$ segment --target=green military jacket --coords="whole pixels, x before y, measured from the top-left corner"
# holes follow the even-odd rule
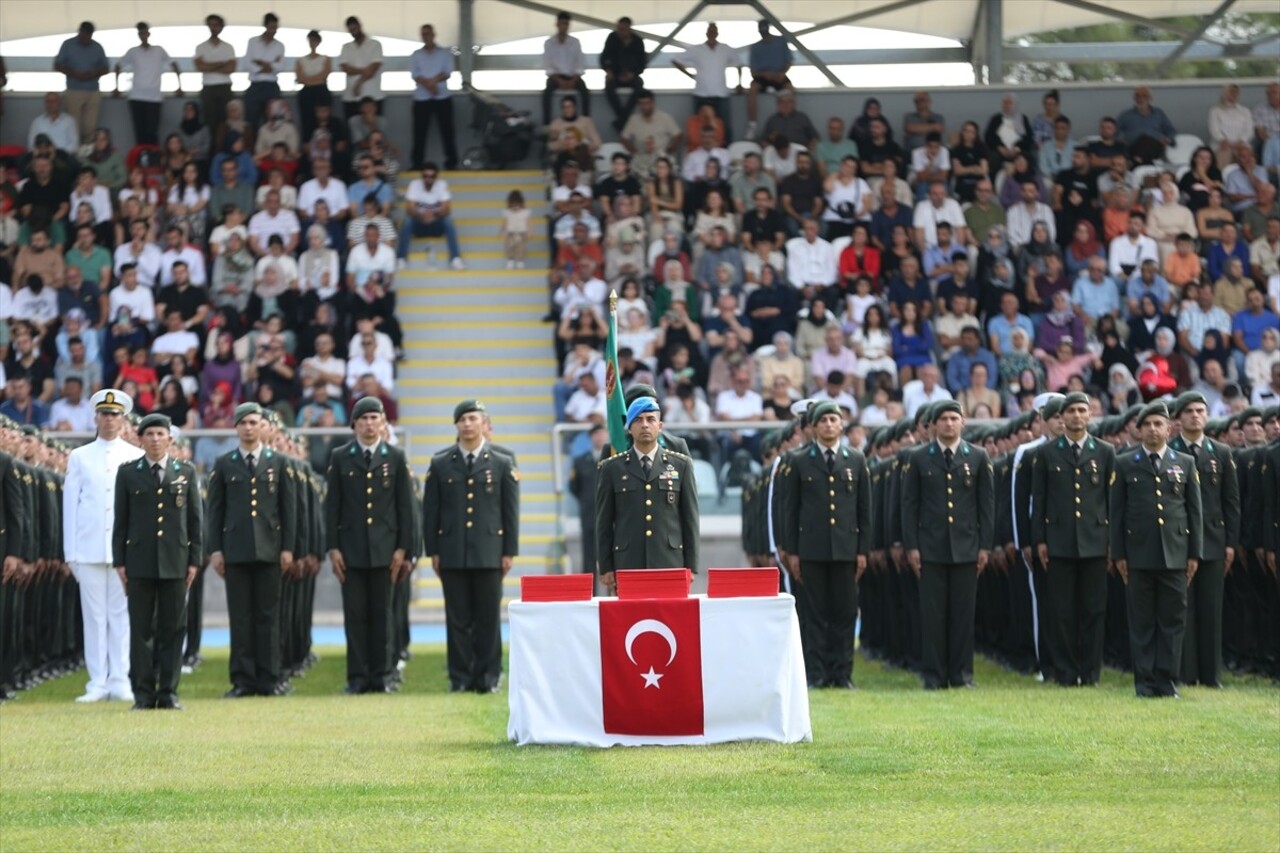
[[[870,549],[872,520],[871,515],[870,476],[866,460],[861,452],[841,446],[834,449],[834,466],[829,471],[825,457],[825,449],[815,440],[792,453],[786,470],[782,504],[780,542],[783,550],[799,556],[801,560],[852,562],[860,555],[866,555]]]
[[[1185,570],[1188,559],[1203,557],[1203,518],[1198,473],[1191,457],[1166,448],[1160,462],[1159,474],[1153,470],[1146,449],[1140,448],[1117,457],[1110,492],[1111,557],[1116,560],[1125,559],[1131,568]]]
[[[1262,471],[1263,475],[1263,545],[1266,550],[1273,552],[1280,550],[1280,441],[1273,441],[1267,448],[1264,458]]]
[[[61,522],[62,492],[63,479],[60,473],[44,467],[33,469],[38,503],[38,535],[37,556],[47,559],[62,559],[63,548]]]
[[[621,569],[687,568],[696,573],[698,565],[700,527],[697,488],[692,461],[688,456],[658,447],[655,452],[649,476],[645,477],[637,451],[633,448],[622,454],[601,461],[599,470],[596,499],[597,560],[601,574]]]
[[[922,563],[961,564],[976,562],[980,550],[990,549],[994,541],[994,474],[985,450],[961,439],[949,470],[945,464],[943,448],[936,440],[913,450],[903,467],[901,514],[904,547],[908,550],[920,550]]]
[[[481,447],[472,467],[469,471],[463,450],[456,444],[434,455],[425,478],[423,505],[423,545],[425,556],[439,556],[442,569],[493,569],[501,567],[501,558],[518,554],[519,526],[519,472],[512,458],[496,451],[487,443]]]
[[[1240,540],[1242,518],[1239,482],[1234,458],[1226,445],[1203,437],[1198,455],[1193,456],[1189,445],[1180,435],[1169,442],[1170,449],[1194,457],[1199,478],[1203,520],[1203,560],[1224,560],[1227,547],[1238,547]]]
[[[157,481],[147,456],[120,466],[116,479],[113,537],[113,565],[125,567],[128,578],[174,580],[185,578],[188,566],[201,566],[203,562],[202,506],[194,466],[171,458],[166,459],[161,481]]]
[[[7,557],[15,557],[23,561],[34,559],[28,550],[28,539],[32,522],[32,506],[27,498],[23,466],[16,458],[7,453],[0,452],[0,561]]]
[[[339,550],[349,567],[386,569],[391,566],[393,552],[400,548],[406,555],[413,554],[415,539],[415,520],[412,476],[403,451],[382,441],[372,451],[371,464],[367,465],[359,441],[353,441],[332,451],[327,472],[327,496],[325,502],[325,525],[329,550]]]
[[[1086,434],[1081,443],[1081,458],[1076,463],[1070,441],[1065,435],[1038,448],[1031,474],[1031,495],[1034,510],[1031,519],[1031,538],[1022,545],[1047,544],[1050,556],[1065,559],[1086,559],[1106,556],[1110,545],[1108,501],[1111,477],[1115,463],[1114,449]]]
[[[290,476],[286,457],[272,449],[264,447],[252,473],[238,448],[217,459],[208,481],[207,536],[209,553],[222,552],[226,562],[232,564],[258,562],[277,563],[282,551],[291,550],[296,543],[297,520],[296,476]]]

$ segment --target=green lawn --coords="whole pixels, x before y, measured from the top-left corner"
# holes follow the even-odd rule
[[[84,685],[83,673],[43,686],[0,709],[0,850],[340,850],[862,849],[1280,850],[1280,690],[1261,682],[1233,680],[1226,691],[1187,689],[1181,701],[1138,701],[1126,676],[1108,672],[1101,688],[1064,691],[978,664],[979,690],[924,694],[912,677],[858,660],[856,693],[811,693],[815,743],[790,746],[742,744],[705,748],[588,749],[515,747],[505,742],[506,696],[447,695],[441,647],[425,647],[410,664],[404,693],[350,698],[338,693],[343,677],[342,652],[330,650],[290,698],[225,701],[225,657],[213,659],[183,683],[187,713],[131,713],[120,703],[79,706],[70,701]]]

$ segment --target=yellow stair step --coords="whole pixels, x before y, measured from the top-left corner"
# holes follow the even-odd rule
[[[487,377],[474,379],[451,377],[450,378],[432,379],[409,378],[398,380],[397,384],[400,388],[409,387],[457,387],[461,388],[490,387],[550,387],[555,381],[554,377],[541,378],[537,377]],[[438,362],[416,359],[409,359],[402,363],[404,367],[426,367],[437,366]],[[485,366],[483,362],[468,359],[461,362],[465,364]],[[511,363],[507,360],[493,360],[495,365],[505,365]],[[549,365],[554,365],[554,359],[544,360]]]
[[[480,251],[468,250],[463,253],[464,262],[467,258],[476,259],[502,259],[506,257],[505,250]],[[532,250],[525,253],[528,259],[548,259],[548,250]],[[409,258],[413,260],[426,260],[428,254],[424,251],[410,251]],[[457,271],[450,269],[449,272],[464,272],[467,270]],[[527,272],[525,271],[514,270],[518,272]]]
[[[486,295],[504,296],[519,294],[531,295],[549,293],[546,285],[530,285],[514,284],[489,286],[481,285],[473,287],[460,288],[454,287],[414,287],[396,288],[396,292],[402,297],[407,295],[422,296],[453,296]]]
[[[490,408],[498,404],[538,403],[549,400],[547,394],[511,394],[509,395],[485,395],[483,402]],[[398,400],[399,405],[402,409],[407,405],[443,405],[452,406],[459,401],[453,396],[435,395],[431,396],[401,396]]]
[[[535,269],[513,270],[500,269],[496,270],[485,270],[469,269],[463,270],[441,269],[432,270],[406,269],[396,273],[396,280],[401,281],[407,278],[421,278],[434,277],[446,274],[451,277],[480,278],[494,279],[499,278],[545,278],[545,273]],[[425,252],[419,255],[425,257]]]
[[[540,414],[538,415],[518,415],[502,416],[500,419],[503,424],[522,424],[526,425],[537,424],[553,424],[555,419],[553,414]],[[452,425],[454,421],[452,415],[425,415],[401,417],[399,422],[402,426],[406,424],[427,425],[439,425],[443,424]]]
[[[423,330],[464,329],[485,330],[497,328],[539,328],[546,325],[539,320],[489,320],[480,322],[463,321],[459,322],[449,321],[418,321],[402,323],[402,328],[406,330]],[[511,359],[506,359],[495,362],[500,365],[513,363]],[[529,363],[522,359],[520,363]],[[553,359],[548,361],[554,363]]]

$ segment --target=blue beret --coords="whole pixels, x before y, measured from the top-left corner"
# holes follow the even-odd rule
[[[628,408],[626,413],[625,426],[628,430],[638,415],[648,412],[659,412],[660,408],[655,399],[651,397],[640,397],[633,401]]]

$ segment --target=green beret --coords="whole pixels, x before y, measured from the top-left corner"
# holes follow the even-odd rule
[[[834,414],[843,421],[843,414],[838,404],[832,400],[821,400],[811,407],[808,413],[808,417],[811,423],[815,423],[827,414]]]
[[[658,395],[656,388],[652,385],[641,383],[637,383],[624,391],[624,402],[627,407],[636,399],[643,397],[651,397],[657,399]]]
[[[1068,393],[1063,399],[1061,411],[1065,411],[1069,407],[1073,405],[1082,404],[1088,408],[1091,404],[1090,398],[1086,393],[1077,391]]]
[[[247,402],[241,404],[234,409],[233,418],[234,423],[238,425],[243,419],[251,415],[263,416],[263,409],[257,402]]]
[[[157,427],[163,428],[167,432],[172,428],[172,422],[169,416],[159,413],[151,413],[142,418],[138,426],[137,430],[140,435],[145,432],[148,428]]]
[[[1141,404],[1135,404],[1127,409],[1121,416],[1121,420],[1118,426],[1118,430],[1122,430],[1135,419],[1140,417],[1148,407]]]
[[[913,426],[918,426],[922,425],[927,426],[932,423],[932,403],[925,403],[918,407],[913,419],[912,417]]]
[[[1216,437],[1221,435],[1224,429],[1224,423],[1222,419],[1211,419],[1206,422],[1204,433],[1211,437]]]
[[[909,419],[904,418],[897,421],[892,428],[892,440],[896,441],[900,441],[904,439],[907,433],[911,431],[913,424]]]
[[[1060,395],[1056,395],[1047,400],[1041,410],[1041,416],[1046,419],[1056,417],[1060,415],[1064,408],[1065,396]]]
[[[1177,397],[1174,401],[1171,414],[1175,417],[1179,417],[1184,410],[1191,404],[1197,403],[1208,406],[1208,402],[1205,396],[1201,392],[1195,391],[1187,391]]]
[[[1105,419],[1103,419],[1090,421],[1086,427],[1086,432],[1090,435],[1096,437],[1104,435],[1102,429]]]
[[[379,398],[375,396],[366,396],[359,399],[353,406],[351,419],[353,423],[365,414],[376,413],[385,415],[384,405]]]
[[[1261,408],[1251,406],[1241,411],[1238,415],[1239,422],[1242,428],[1246,422],[1253,418],[1257,418],[1261,419],[1263,416],[1263,412]]]
[[[963,418],[963,410],[959,402],[952,400],[940,400],[931,404],[930,419],[930,423],[935,422],[942,414],[950,412],[959,415]]]
[[[455,408],[453,414],[453,420],[455,424],[465,415],[472,412],[486,413],[486,409],[482,401],[478,399],[468,399],[459,403]]]
[[[1263,415],[1263,420],[1264,424],[1274,419],[1280,418],[1280,405],[1272,406],[1264,410]]]
[[[30,437],[34,437],[39,436],[40,432],[39,428],[34,425],[21,425],[20,430],[22,435]]]
[[[1141,409],[1137,419],[1138,426],[1141,427],[1146,420],[1152,417],[1161,417],[1167,420],[1170,416],[1168,407],[1163,400],[1157,400],[1148,404]]]

